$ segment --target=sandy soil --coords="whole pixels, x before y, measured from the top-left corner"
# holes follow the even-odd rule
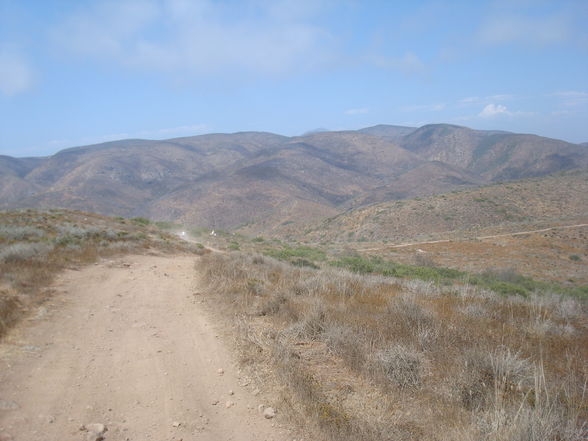
[[[239,372],[222,337],[222,331],[200,302],[194,268],[196,257],[131,256],[102,262],[78,271],[70,270],[60,276],[55,286],[57,295],[33,316],[11,332],[0,345],[0,441],[52,441],[85,440],[89,433],[79,430],[82,425],[101,422],[108,427],[104,440],[182,440],[239,441],[292,439],[293,435],[279,426],[280,416],[266,420],[257,409],[262,400]]]

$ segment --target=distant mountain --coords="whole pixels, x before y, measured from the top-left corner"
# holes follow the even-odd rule
[[[365,128],[358,130],[358,132],[367,134],[379,137],[387,140],[392,142],[396,142],[406,136],[413,132],[418,128],[414,127],[410,127],[391,125],[386,125],[383,124]]]
[[[25,180],[28,173],[43,162],[45,158],[15,158],[0,155],[0,202],[9,204],[16,203],[40,191],[40,187],[33,183]]]
[[[507,132],[474,130],[464,127],[445,124],[432,124],[424,126],[402,138],[399,145],[427,160],[435,160],[465,169],[485,179],[492,181],[517,179],[534,176],[540,176],[559,171],[588,167],[588,156],[586,150],[577,145],[558,140],[533,135],[515,134]]]
[[[382,125],[354,131],[318,132],[296,137],[287,137],[265,132],[245,132],[229,134],[213,134],[157,141],[133,139],[67,149],[47,158],[15,158],[0,156],[0,208],[35,207],[62,207],[123,216],[142,216],[226,229],[240,228],[249,232],[274,231],[284,224],[299,225],[369,204],[430,195],[479,186],[493,181],[515,179],[578,168],[588,167],[588,149],[579,145],[542,137],[493,131],[479,131],[457,126],[438,124],[417,128]]]
[[[315,128],[317,129],[313,129],[309,130],[301,135],[303,136],[317,133],[328,132],[329,130],[325,128]]]

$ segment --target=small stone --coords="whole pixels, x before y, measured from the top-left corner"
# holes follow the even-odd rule
[[[220,368],[217,370],[217,372],[219,375],[223,375],[224,373],[224,369]]]
[[[172,423],[172,426],[176,428],[180,427],[181,425],[181,423],[176,421]]]
[[[267,407],[263,412],[263,416],[267,419],[271,419],[275,417],[276,415],[276,411],[275,409],[271,407]]]
[[[257,408],[259,413],[262,414],[265,408],[265,406],[263,404],[259,404]]]
[[[85,430],[89,432],[93,432],[101,435],[105,433],[108,429],[107,428],[104,424],[98,423],[91,423],[93,424],[88,424],[84,426],[83,426]]]
[[[216,406],[219,402],[219,400],[215,400],[210,403],[214,406]]]
[[[98,423],[93,423],[81,427],[80,430],[87,430],[86,441],[100,441],[104,440],[104,434],[108,429],[104,424]]]
[[[12,401],[0,400],[0,410],[14,410],[19,409],[20,406],[14,401]]]
[[[234,395],[234,391],[233,390],[229,390],[228,394],[231,396]]]
[[[229,400],[225,403],[225,407],[228,408],[232,407],[235,403],[233,401]]]

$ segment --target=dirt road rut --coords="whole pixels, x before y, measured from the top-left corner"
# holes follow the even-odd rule
[[[79,427],[92,423],[104,423],[108,429],[104,436],[105,440],[174,440],[235,441],[292,439],[292,435],[277,426],[280,418],[265,419],[256,408],[262,401],[241,378],[230,354],[219,338],[220,330],[198,300],[193,257],[131,256],[102,262],[78,271],[71,270],[60,276],[55,286],[58,292],[48,305],[12,332],[0,346],[0,440],[29,441],[52,441],[85,440],[89,435]]]

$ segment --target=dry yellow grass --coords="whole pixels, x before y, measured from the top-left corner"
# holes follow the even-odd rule
[[[578,300],[558,296],[506,297],[464,285],[441,287],[421,281],[359,275],[335,269],[318,270],[296,267],[265,257],[232,253],[205,256],[201,263],[203,278],[210,295],[227,307],[222,310],[237,322],[244,362],[263,370],[263,363],[272,364],[277,384],[285,388],[282,405],[290,407],[290,414],[311,422],[327,438],[335,440],[493,440],[499,441],[578,440],[588,437],[588,399],[586,392],[588,349],[588,317],[586,304]]]

